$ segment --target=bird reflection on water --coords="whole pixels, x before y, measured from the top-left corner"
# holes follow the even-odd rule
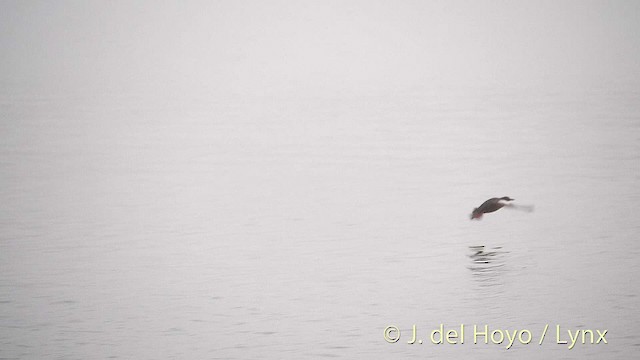
[[[505,262],[508,252],[499,247],[500,246],[488,249],[483,245],[479,246],[469,246],[471,263],[468,267],[472,272],[473,278],[481,288],[497,286],[502,284],[503,274],[505,270]]]

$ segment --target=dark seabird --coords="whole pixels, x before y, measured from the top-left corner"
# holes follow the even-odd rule
[[[500,209],[505,206],[510,206],[512,205],[506,202],[515,200],[510,198],[506,196],[501,198],[492,198],[482,203],[479,207],[474,209],[471,215],[471,219],[481,219],[484,213],[489,213],[494,212]]]

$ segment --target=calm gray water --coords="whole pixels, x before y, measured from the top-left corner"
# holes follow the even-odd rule
[[[342,358],[359,359],[416,358],[629,359],[640,350],[639,273],[640,93],[637,86],[605,86],[589,89],[534,90],[482,89],[400,93],[393,97],[277,98],[164,98],[134,94],[32,96],[6,93],[0,103],[0,358],[7,359],[151,359]],[[531,344],[472,344],[473,325],[505,330],[530,330]],[[533,213],[503,209],[476,222],[468,220],[471,210],[489,197],[508,195],[525,205],[536,205]],[[569,340],[566,330],[606,330],[606,344],[556,344],[556,324],[561,326],[561,340]],[[428,334],[442,324],[446,330],[467,326],[465,344],[432,344]],[[382,333],[387,326],[398,326],[402,336],[396,344],[385,341]],[[414,324],[423,343],[408,344]],[[537,345],[546,324],[551,327],[542,345]]]

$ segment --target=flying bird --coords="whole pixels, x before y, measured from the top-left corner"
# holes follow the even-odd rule
[[[488,200],[483,203],[477,208],[475,208],[470,216],[471,220],[476,219],[481,219],[484,213],[489,213],[494,212],[500,209],[505,206],[511,206],[513,205],[507,202],[515,200],[509,197],[505,196],[500,198],[492,198]]]

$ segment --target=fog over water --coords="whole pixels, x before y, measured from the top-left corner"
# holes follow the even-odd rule
[[[638,306],[640,166],[640,3],[633,1],[298,1],[134,2],[116,1],[2,1],[0,9],[0,359],[175,358],[241,359],[252,358],[408,358],[629,359],[640,347]],[[531,343],[495,343],[473,342],[473,325],[506,331],[531,331]],[[468,215],[486,199],[510,195],[523,211],[505,208],[471,222]],[[442,324],[445,331],[465,326],[464,344],[432,344],[429,334]],[[568,331],[592,330],[595,339],[572,347]],[[390,325],[401,330],[398,342],[386,342],[383,331]],[[605,329],[606,342],[594,343]],[[416,344],[408,344],[416,325]],[[546,324],[549,332],[538,345]]]

